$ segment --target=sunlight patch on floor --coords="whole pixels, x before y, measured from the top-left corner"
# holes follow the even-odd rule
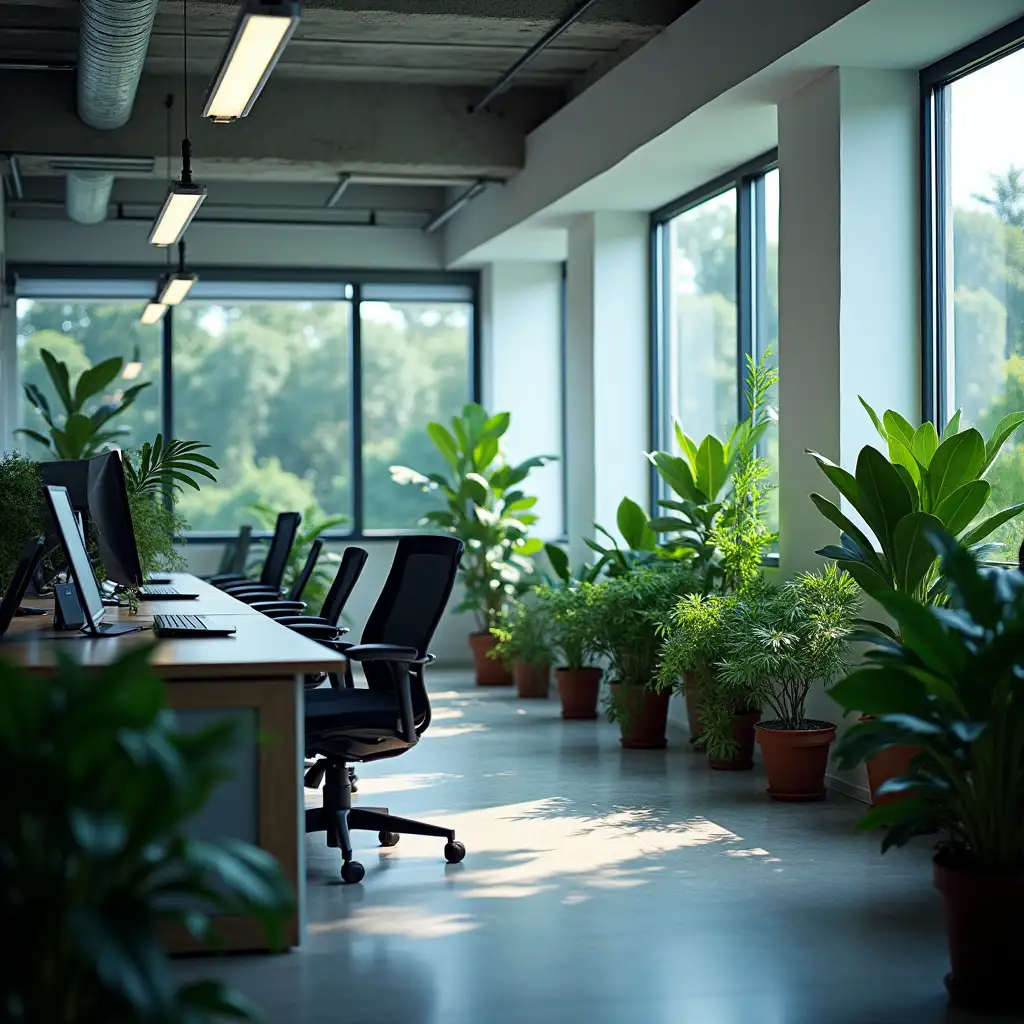
[[[358,908],[349,916],[342,919],[308,925],[310,935],[318,935],[346,931],[373,936],[398,936],[411,939],[436,939],[455,935],[477,929],[482,925],[467,914],[440,914],[416,907],[388,906],[385,911],[378,907]]]
[[[485,732],[490,731],[488,727],[480,723],[468,723],[463,725],[443,726],[430,729],[430,735],[432,739],[445,738],[450,738],[458,736]]]

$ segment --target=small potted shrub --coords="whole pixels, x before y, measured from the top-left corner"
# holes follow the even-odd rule
[[[607,709],[609,719],[620,724],[622,745],[627,748],[653,749],[666,747],[669,693],[656,688],[657,675],[663,643],[658,630],[682,595],[698,585],[693,570],[683,563],[666,563],[662,565],[638,569],[595,585],[593,592],[593,624],[595,649],[609,661],[610,682]]]
[[[9,584],[17,567],[27,538],[45,532],[46,509],[42,483],[36,464],[18,453],[5,453],[0,456],[0,523],[4,524],[0,532],[0,593]]]
[[[539,603],[545,609],[550,625],[550,641],[552,650],[558,662],[554,673],[561,702],[563,719],[597,719],[602,669],[594,664],[597,658],[594,619],[596,585],[590,581],[557,587],[541,586],[536,592]]]
[[[682,685],[687,695],[696,690],[701,696],[699,711],[688,709],[692,737],[696,725],[697,736],[706,750],[711,768],[721,770],[747,770],[752,768],[756,725],[761,717],[760,706],[750,703],[756,698],[723,683],[719,677],[718,663],[727,650],[732,620],[739,599],[733,595],[710,595],[692,594],[684,597],[673,610],[658,676],[658,688],[670,691]]]
[[[731,691],[735,702],[769,709],[774,717],[755,726],[773,799],[784,801],[815,801],[825,797],[824,779],[829,748],[837,732],[834,723],[807,719],[806,704],[812,687],[819,682],[829,684],[844,667],[858,603],[858,589],[854,579],[834,565],[818,573],[805,573],[779,586],[766,584],[734,602],[726,627],[727,639],[724,656],[715,674],[716,684]]]
[[[537,603],[528,605],[517,600],[502,616],[501,623],[490,630],[497,641],[489,656],[501,660],[506,666],[510,665],[519,698],[548,698],[549,692],[551,655],[550,625],[547,606]]]
[[[842,708],[869,713],[873,718],[849,729],[835,751],[841,766],[850,768],[894,747],[913,745],[919,749],[905,773],[884,783],[882,794],[908,794],[902,801],[872,807],[861,820],[860,829],[887,826],[882,852],[924,833],[941,832],[933,867],[934,883],[944,900],[952,970],[945,980],[953,1001],[980,1011],[1024,1014],[1024,989],[1021,985],[1021,923],[1024,919],[1024,573],[995,567],[979,568],[974,556],[947,533],[932,533],[929,538],[939,553],[951,608],[926,607],[909,595],[892,591],[877,598],[898,624],[902,641],[885,644],[867,655],[867,665],[847,676],[830,691]]]

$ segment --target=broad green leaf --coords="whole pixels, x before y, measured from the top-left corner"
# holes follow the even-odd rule
[[[957,536],[971,524],[987,503],[992,488],[985,480],[975,480],[961,486],[947,496],[934,510],[934,514],[948,531]]]
[[[693,529],[692,523],[679,517],[657,517],[649,521],[649,527],[657,533],[672,532],[681,532]]]
[[[836,504],[816,493],[810,495],[812,501],[823,515],[845,534],[863,551],[864,561],[876,563],[880,575],[885,575],[881,562],[873,544],[860,528],[841,511]]]
[[[81,408],[87,400],[101,393],[118,375],[121,371],[123,360],[119,357],[112,357],[82,372],[75,385],[73,400],[77,407]]]
[[[549,562],[554,572],[564,583],[568,583],[571,579],[571,572],[569,558],[565,551],[556,545],[549,543],[544,545],[544,549]]]
[[[727,460],[722,443],[712,435],[706,435],[697,451],[695,483],[697,490],[701,492],[710,500],[715,500],[728,478]]]
[[[914,456],[922,466],[927,467],[939,444],[939,438],[934,424],[929,421],[921,425],[912,438],[912,448]]]
[[[496,439],[504,435],[509,427],[511,417],[509,412],[501,412],[489,418],[486,422],[483,429],[484,436]]]
[[[872,597],[877,597],[881,594],[892,590],[892,585],[890,579],[864,561],[843,560],[836,563],[843,569],[849,573],[865,593]]]
[[[463,408],[462,417],[466,425],[469,441],[469,446],[475,447],[482,438],[488,419],[487,413],[482,406],[477,403],[469,403]]]
[[[958,432],[960,428],[960,422],[962,413],[962,409],[957,409],[944,428],[940,437],[944,441],[949,437]]]
[[[847,711],[855,711],[868,716],[910,711],[919,714],[928,714],[928,695],[924,686],[915,678],[901,669],[893,667],[881,666],[855,671],[829,689],[828,695]]]
[[[486,437],[473,449],[473,461],[478,471],[485,474],[498,456],[500,449],[498,439],[491,437]]]
[[[882,420],[884,428],[888,437],[897,436],[909,447],[913,447],[915,440],[915,429],[909,421],[895,410],[886,410],[883,414]]]
[[[52,450],[51,439],[34,430],[23,428],[18,428],[13,432],[17,435],[25,435],[48,450]]]
[[[689,464],[692,474],[696,474],[697,447],[694,441],[685,434],[680,423],[675,420],[674,429],[676,439],[683,457],[684,457]]]
[[[68,457],[75,458],[83,457],[90,450],[90,443],[95,433],[89,418],[79,413],[73,413],[66,421],[63,432],[65,440],[65,445],[68,451],[76,453]]]
[[[470,452],[471,446],[466,424],[460,416],[453,416],[451,421],[452,433],[458,442],[459,450],[463,452]]]
[[[858,396],[859,400],[871,419],[877,431],[884,441],[889,441],[889,436],[882,422],[872,407],[867,403],[863,397]]]
[[[901,641],[912,649],[926,667],[939,675],[946,676],[961,671],[965,666],[965,659],[970,653],[959,636],[949,633],[943,626],[939,610],[921,603],[910,595],[893,591],[879,596],[879,600],[888,613],[898,622]]]
[[[68,413],[76,411],[70,388],[69,373],[67,365],[57,360],[47,349],[40,349],[40,357],[63,405]]]
[[[985,461],[981,473],[985,473],[995,460],[1006,440],[1024,424],[1024,411],[1005,415],[997,425],[986,445]]]
[[[935,452],[928,470],[928,480],[932,501],[932,508],[937,508],[946,497],[963,485],[979,477],[985,461],[985,444],[982,435],[973,427],[952,436],[941,443]]]
[[[527,538],[517,545],[516,549],[517,553],[525,557],[529,557],[537,554],[544,549],[544,542],[538,538]]]
[[[893,536],[897,523],[905,516],[913,513],[914,501],[903,479],[886,457],[874,447],[867,446],[859,453],[855,475],[859,490],[859,502],[855,506],[875,534],[887,556],[893,549]]]
[[[441,423],[432,422],[427,425],[427,433],[446,461],[457,474],[459,470],[459,453],[458,446],[453,436]]]
[[[906,475],[903,479],[911,481],[908,489],[916,496],[920,486],[924,470],[910,447],[899,436],[891,435],[889,441],[888,448],[890,460],[896,467],[903,470]]]
[[[859,497],[859,491],[856,478],[826,457],[808,448],[806,452],[814,459],[828,478],[837,488],[842,495],[856,508]]]
[[[683,458],[661,451],[648,454],[649,460],[654,464],[659,475],[672,490],[681,497],[698,504],[702,503],[707,496],[699,492],[687,461]]]
[[[521,511],[525,511],[535,506],[538,502],[538,498],[534,496],[527,496],[505,504],[505,509],[506,513]]]
[[[915,479],[907,468],[903,465],[894,461],[895,468],[900,475],[912,497],[913,503],[913,509],[916,511],[922,508],[920,502],[922,495],[919,489],[920,479]]]
[[[618,528],[628,547],[634,550],[649,551],[656,547],[656,537],[649,525],[648,517],[641,507],[634,501],[625,496],[620,503],[617,512],[617,522]]]
[[[920,511],[910,513],[898,522],[894,531],[891,564],[897,584],[905,593],[914,594],[938,557],[929,535],[943,526],[942,522],[935,516]]]
[[[1003,509],[984,520],[959,539],[961,544],[965,547],[970,547],[982,540],[1000,526],[1024,512],[1024,502]]]
[[[469,473],[464,477],[462,488],[460,493],[464,496],[469,497],[476,505],[485,505],[491,492],[485,479],[477,473]]]

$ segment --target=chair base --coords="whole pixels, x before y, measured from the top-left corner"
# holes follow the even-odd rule
[[[324,801],[322,807],[307,809],[305,813],[305,833],[324,831],[327,835],[327,846],[342,850],[341,878],[348,883],[360,882],[364,875],[364,869],[353,857],[351,834],[353,830],[377,832],[381,845],[387,847],[395,845],[402,834],[432,836],[447,839],[444,854],[448,863],[459,863],[465,856],[465,846],[455,839],[455,831],[433,824],[390,814],[388,808],[370,807],[352,808],[351,799],[353,790],[349,766],[345,763],[324,759],[312,767],[306,775],[307,786],[313,773],[324,780]]]

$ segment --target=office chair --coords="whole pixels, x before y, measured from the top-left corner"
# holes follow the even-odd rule
[[[279,592],[291,549],[301,521],[301,514],[297,512],[285,512],[278,515],[273,536],[258,582]],[[252,584],[256,582],[239,573],[212,576],[206,581],[222,590],[240,584]]]
[[[325,627],[295,625],[296,631],[310,635],[362,665],[368,688],[354,689],[350,672],[346,672],[346,686],[305,691],[305,751],[318,759],[305,775],[305,786],[316,789],[323,781],[323,807],[306,810],[306,832],[326,831],[328,846],[342,849],[341,878],[348,883],[360,882],[364,875],[363,866],[353,859],[350,831],[377,831],[381,846],[394,846],[402,833],[446,838],[444,856],[449,863],[460,863],[466,852],[452,829],[391,815],[387,808],[352,808],[348,762],[367,762],[398,756],[415,746],[430,724],[431,712],[423,668],[434,659],[426,650],[448,603],[464,547],[456,538],[441,536],[402,537],[387,580],[365,626],[358,646],[316,635]]]
[[[251,542],[252,526],[247,524],[240,527],[238,536],[235,541],[225,546],[217,572],[213,578],[225,578],[232,575],[241,577],[244,573],[249,548]]]
[[[259,583],[240,584],[236,586],[224,586],[224,591],[239,600],[250,605],[280,601],[286,602],[298,612],[303,610],[307,605],[301,600],[303,593],[311,578],[324,545],[323,538],[316,538],[312,543],[304,565],[294,581],[286,597],[279,591]]]

